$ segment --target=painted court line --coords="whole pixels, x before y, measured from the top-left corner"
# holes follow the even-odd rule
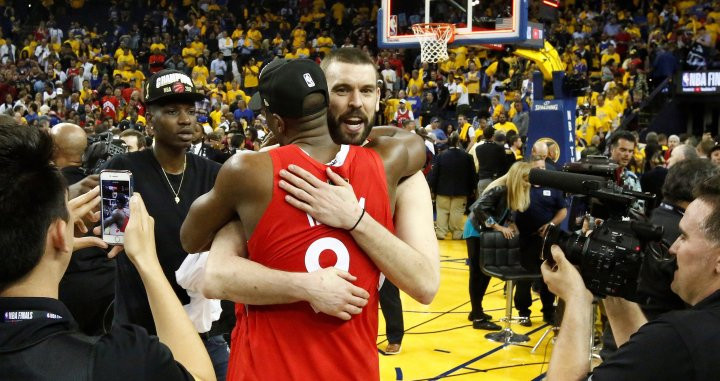
[[[453,311],[466,305],[470,303],[469,299],[468,301],[457,306],[445,312],[439,314],[423,322],[417,324],[411,327],[405,329],[404,331],[406,334],[409,330],[413,329],[430,322],[443,316],[448,313]],[[387,339],[385,339],[381,341],[376,344],[379,345],[387,341]]]
[[[467,369],[467,366],[484,358],[496,352],[504,347],[504,345],[499,345],[499,346],[484,353],[478,356],[443,373],[439,375],[432,378],[434,380],[446,377],[459,370],[463,369]],[[535,333],[548,326],[548,324],[544,324],[524,334],[529,336]]]

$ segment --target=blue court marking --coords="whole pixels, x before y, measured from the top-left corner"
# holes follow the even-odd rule
[[[467,366],[484,358],[498,351],[504,347],[504,344],[497,347],[474,358],[447,371],[430,379],[434,380],[439,379],[447,376],[459,370],[463,369],[467,369]],[[548,326],[548,324],[544,324],[524,334],[529,336]]]
[[[405,329],[404,332],[406,333],[410,330],[418,327],[430,322],[443,316],[447,313],[449,313],[462,307],[469,304],[470,303],[469,299],[468,301],[457,306],[443,313],[441,313],[425,321]],[[376,343],[376,345],[379,345],[387,341],[387,339],[385,339],[381,341]],[[378,352],[384,354],[384,352],[383,352],[378,349]]]
[[[413,334],[407,332],[410,330],[416,328],[432,321],[447,314],[454,313],[458,309],[466,305],[470,304],[470,300],[457,306],[447,311],[441,312],[432,312],[438,315],[430,319],[405,329],[404,332],[407,334]],[[502,291],[505,288],[498,288],[498,289],[484,293],[488,295]],[[376,343],[377,346],[387,341],[387,338]],[[499,310],[504,310],[504,308],[499,309],[487,310],[491,312]],[[378,350],[379,353],[384,355],[384,352],[379,349]],[[378,338],[386,335],[380,334],[379,333]],[[403,313],[410,312],[403,310]],[[468,312],[460,312],[464,314]],[[422,311],[426,314],[427,312]],[[534,301],[538,299],[533,299]]]
[[[396,380],[403,380],[403,376],[402,369],[400,367],[396,367],[395,369],[396,375]]]
[[[547,373],[543,373],[541,374],[532,380],[530,381],[542,381],[546,374]]]
[[[454,311],[450,312],[446,311],[429,311],[409,310],[403,310],[403,313],[427,314],[469,314],[470,310],[460,311]],[[496,312],[505,311],[505,307],[499,307],[501,308],[488,309],[483,310],[486,312]],[[536,315],[534,315],[530,317],[534,317]]]

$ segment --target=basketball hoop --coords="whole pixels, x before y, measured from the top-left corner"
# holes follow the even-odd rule
[[[435,63],[448,60],[447,44],[454,39],[454,25],[449,23],[422,23],[412,25],[412,29],[420,44],[421,48],[421,62]]]

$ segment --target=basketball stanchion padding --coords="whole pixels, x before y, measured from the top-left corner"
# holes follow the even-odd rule
[[[455,33],[454,25],[449,23],[422,23],[412,25],[412,29],[420,44],[421,50],[421,62],[435,63],[448,60],[447,44],[453,41]]]

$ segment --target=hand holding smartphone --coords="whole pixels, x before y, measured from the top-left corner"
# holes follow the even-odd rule
[[[124,244],[124,232],[130,217],[130,209],[129,204],[133,189],[132,175],[130,171],[103,170],[100,174],[101,200],[101,222],[103,240],[109,244],[115,245]]]
[[[140,271],[148,271],[155,266],[160,273],[162,271],[157,257],[155,241],[154,226],[154,220],[148,213],[140,194],[136,193],[130,198],[130,206],[133,217],[126,227],[125,234],[125,240],[124,249],[128,257],[134,265]]]

